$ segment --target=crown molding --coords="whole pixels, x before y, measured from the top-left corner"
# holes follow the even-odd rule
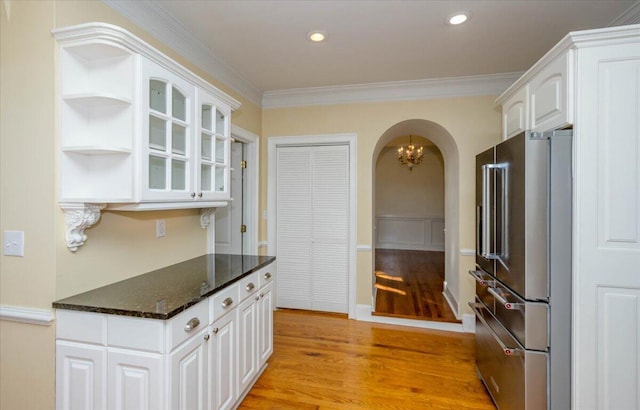
[[[148,1],[101,0],[108,6],[115,10],[179,54],[202,69],[216,79],[225,84],[256,105],[260,106],[262,98],[262,91],[245,79],[231,67],[215,56],[207,46],[199,40],[185,27],[177,20],[163,9],[159,3]]]
[[[640,1],[636,1],[626,10],[618,17],[614,21],[613,20],[609,26],[618,26],[636,24],[640,24]]]
[[[301,106],[343,104],[348,103],[398,101],[421,100],[454,97],[489,95],[498,95],[510,86],[522,73],[499,74],[420,80],[387,82],[341,86],[317,87],[269,91],[265,92],[262,101],[263,109]]]

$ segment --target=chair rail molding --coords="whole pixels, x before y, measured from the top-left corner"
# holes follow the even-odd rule
[[[41,309],[4,305],[0,305],[0,320],[12,321],[16,322],[33,324],[49,326],[55,319],[54,313],[48,309]]]

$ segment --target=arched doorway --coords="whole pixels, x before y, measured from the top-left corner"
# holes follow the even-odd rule
[[[373,223],[373,237],[377,244],[376,238],[378,237],[376,229],[377,224],[376,195],[377,184],[376,171],[376,164],[391,142],[400,138],[415,135],[427,138],[441,154],[444,164],[444,253],[444,275],[443,292],[455,316],[459,317],[458,306],[451,302],[458,300],[459,288],[458,247],[458,229],[459,221],[458,212],[459,192],[458,188],[459,170],[459,156],[457,147],[453,138],[448,131],[438,124],[427,120],[417,119],[411,119],[395,124],[382,134],[377,143],[373,153],[372,170],[373,186],[372,193]],[[374,270],[373,286],[372,291],[375,299],[376,291],[376,279]],[[373,264],[375,267],[376,257],[376,252],[374,248],[373,257]]]

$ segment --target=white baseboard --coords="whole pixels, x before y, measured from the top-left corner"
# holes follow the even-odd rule
[[[9,306],[5,305],[0,305],[0,320],[14,321],[17,322],[33,324],[49,326],[55,318],[53,311],[46,309],[37,309],[33,308]]]
[[[446,281],[444,281],[443,286],[443,295],[445,300],[446,300],[454,314],[456,318],[456,319],[460,320],[459,310],[458,308],[458,304],[455,298],[449,289]]]
[[[377,316],[372,315],[372,307],[369,305],[364,305],[358,304],[356,308],[356,320],[371,322],[419,328],[448,331],[457,332],[464,332],[463,325],[458,323],[439,322],[398,318],[393,317]]]
[[[466,313],[462,315],[462,323],[463,331],[466,333],[475,333],[475,315],[471,314],[466,314]]]

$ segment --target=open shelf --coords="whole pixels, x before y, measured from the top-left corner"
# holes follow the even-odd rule
[[[62,96],[63,100],[73,103],[82,104],[88,107],[96,107],[114,105],[131,105],[132,101],[130,98],[106,93],[76,93],[74,94],[69,94]]]
[[[74,153],[86,155],[94,155],[117,154],[131,154],[132,150],[130,148],[112,145],[83,145],[79,146],[68,146],[62,147],[62,152]]]

